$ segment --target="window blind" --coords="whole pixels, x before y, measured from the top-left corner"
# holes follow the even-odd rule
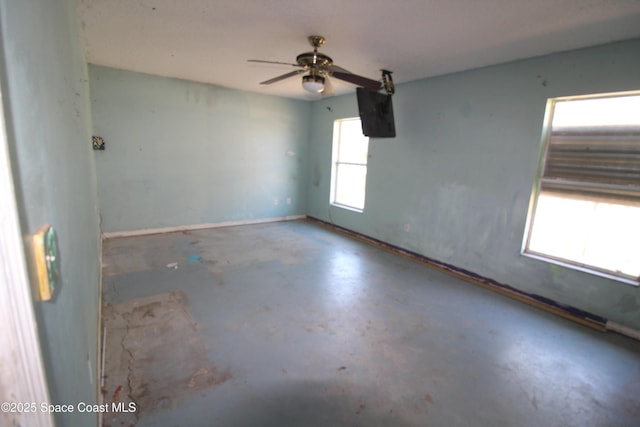
[[[640,202],[640,126],[622,126],[590,127],[575,127],[553,128],[549,136],[539,190],[572,194],[587,198],[598,197],[602,198]]]

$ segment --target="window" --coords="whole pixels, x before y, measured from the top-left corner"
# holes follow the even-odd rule
[[[640,92],[627,93],[582,97],[558,98],[549,100],[545,119],[544,138],[537,181],[534,190],[523,245],[523,254],[636,285],[640,279],[640,259],[638,245],[640,241]]]
[[[332,168],[332,180],[330,200],[333,205],[362,212],[364,208],[366,183],[368,147],[369,139],[362,134],[360,118],[339,119],[334,122]]]

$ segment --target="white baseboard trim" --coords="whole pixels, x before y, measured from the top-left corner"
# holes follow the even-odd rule
[[[640,331],[615,322],[609,320],[606,322],[606,326],[607,330],[613,331],[626,336],[640,341]]]
[[[168,233],[180,231],[187,231],[212,228],[230,227],[233,226],[258,224],[305,219],[307,215],[292,215],[288,216],[270,218],[252,219],[201,224],[189,225],[170,227],[144,229],[127,231],[111,232],[106,232],[102,233],[102,239],[104,240],[121,237],[129,237]]]

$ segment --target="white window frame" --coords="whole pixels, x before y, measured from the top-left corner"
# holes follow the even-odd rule
[[[636,286],[640,286],[640,277],[633,277],[629,275],[573,260],[535,251],[530,248],[538,201],[542,192],[541,185],[545,172],[545,166],[548,155],[556,102],[562,102],[591,99],[620,97],[629,95],[636,96],[640,95],[640,91],[556,98],[548,99],[542,135],[542,141],[537,174],[532,193],[527,218],[521,251],[522,255],[547,262],[625,283]],[[552,195],[561,194],[563,199],[575,199],[595,202],[610,201],[597,196],[573,195],[558,193],[549,190],[547,194]],[[636,200],[619,204],[631,206],[638,206]],[[637,194],[638,188],[633,189]]]
[[[334,121],[333,132],[332,155],[331,183],[330,198],[331,205],[348,210],[363,213],[366,199],[366,177],[368,165],[368,148],[369,138],[363,135],[362,138],[367,140],[367,154],[364,163],[354,162],[348,162],[342,161],[339,157],[340,145],[345,143],[342,131],[342,124],[346,122],[353,122],[357,121],[361,130],[361,122],[359,117],[338,119]],[[365,167],[364,185],[362,197],[362,206],[356,206],[338,202],[339,188],[340,183],[339,170],[339,165],[347,165]]]

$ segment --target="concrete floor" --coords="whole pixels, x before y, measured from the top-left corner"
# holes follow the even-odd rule
[[[103,274],[104,324],[107,329],[104,401],[136,402],[136,413],[105,413],[104,425],[180,426],[640,426],[640,343],[613,333],[601,333],[451,277],[417,263],[303,221],[295,221],[105,240]]]

